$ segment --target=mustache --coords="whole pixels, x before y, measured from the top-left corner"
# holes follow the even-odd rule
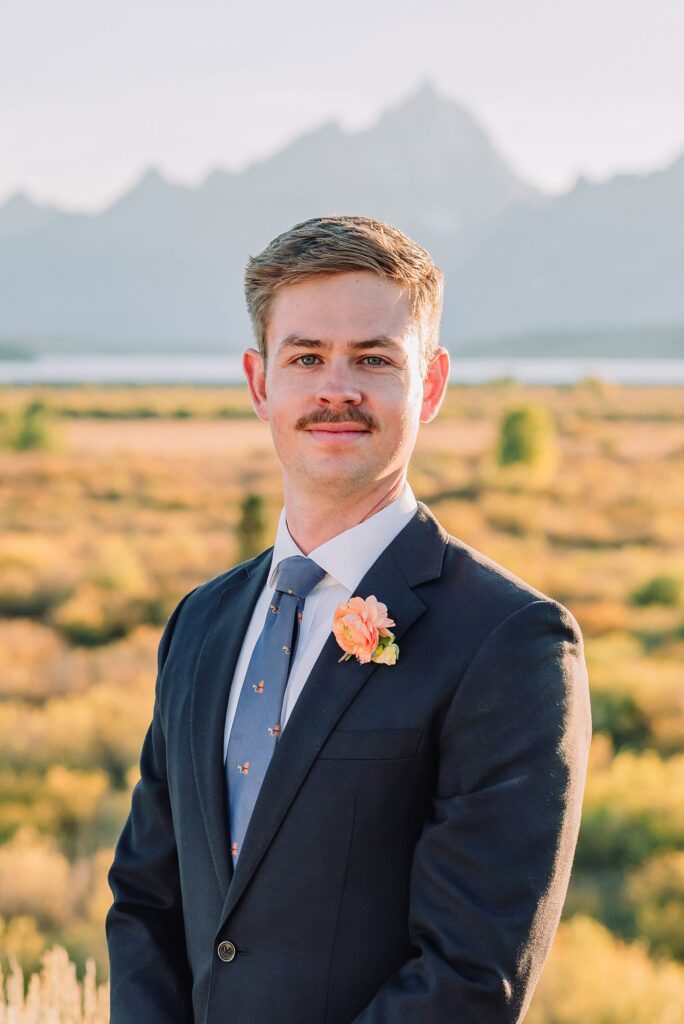
[[[315,426],[329,424],[340,424],[351,423],[360,424],[368,430],[375,430],[377,426],[375,418],[371,415],[355,408],[350,408],[343,413],[336,413],[326,409],[322,409],[309,415],[300,417],[295,424],[295,429],[302,430]]]

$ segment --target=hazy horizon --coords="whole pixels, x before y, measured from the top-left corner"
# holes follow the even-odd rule
[[[550,7],[539,0],[522,0],[514,9],[499,0],[453,3],[443,0],[427,0],[419,11],[406,0],[380,0],[373,7],[351,0],[342,11],[323,9],[311,0],[268,10],[204,0],[190,7],[177,0],[143,0],[129,11],[109,0],[94,6],[83,0],[64,0],[57,8],[39,0],[12,0],[5,5],[0,36],[0,92],[4,98],[0,137],[4,158],[0,173],[0,202],[20,190],[36,201],[74,209],[100,209],[123,192],[151,165],[174,181],[196,186],[216,166],[234,171],[275,152],[298,135],[332,119],[351,131],[371,125],[380,113],[429,79],[440,93],[466,106],[519,176],[547,192],[564,192],[579,175],[600,181],[622,172],[646,172],[666,165],[684,151],[681,104],[684,93],[684,64],[678,55],[684,32],[684,5],[664,0],[655,9],[643,0],[580,0],[568,8]]]

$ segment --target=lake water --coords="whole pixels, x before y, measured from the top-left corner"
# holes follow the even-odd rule
[[[191,356],[179,355],[98,355],[65,354],[44,356],[31,360],[0,360],[0,382],[10,384],[35,384],[99,383],[108,384],[209,384],[218,385],[242,382],[241,356],[201,354]],[[684,385],[684,359],[607,359],[581,358],[577,359],[515,358],[477,359],[454,356],[452,360],[451,380],[455,383],[476,384],[503,377],[512,377],[524,383],[537,384],[568,384],[589,376],[624,384]]]

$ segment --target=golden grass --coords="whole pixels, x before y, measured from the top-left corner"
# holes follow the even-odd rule
[[[56,414],[63,441],[62,450],[0,453],[0,689],[0,964],[14,954],[45,1003],[44,1016],[9,1016],[0,1000],[0,1024],[100,1022],[99,1010],[74,1009],[78,1001],[104,999],[84,973],[89,956],[106,976],[103,918],[110,898],[105,876],[136,778],[139,750],[152,708],[156,645],[165,619],[183,593],[240,560],[240,504],[248,493],[261,496],[265,510],[264,548],[271,542],[282,500],[279,469],[267,425],[253,417],[244,388],[2,388],[2,407],[15,414],[39,398]],[[531,1024],[670,1024],[681,1020],[650,992],[680,993],[681,967],[659,964],[649,953],[647,932],[681,950],[676,920],[657,930],[665,855],[684,849],[684,825],[680,810],[684,777],[684,609],[681,604],[639,606],[631,596],[658,575],[684,576],[684,390],[676,388],[622,388],[589,381],[571,388],[535,388],[503,382],[491,387],[451,388],[439,419],[421,428],[408,479],[448,530],[571,608],[584,632],[598,735],[595,742],[578,863],[568,911],[608,917],[606,908],[620,911],[610,925],[643,942],[625,946],[596,922],[563,924],[530,1017]],[[531,402],[548,407],[555,423],[559,464],[539,469],[496,465],[499,425],[506,409]],[[604,958],[613,985],[620,987],[625,970],[640,978],[645,998],[639,1007],[635,988],[611,1009],[581,964]],[[56,873],[72,897],[56,903],[40,881]],[[59,971],[71,1003],[50,1009],[50,987]],[[40,969],[39,957],[57,942],[65,948]],[[20,991],[16,966],[8,984]],[[633,907],[635,891],[643,896],[643,906]],[[678,907],[679,888],[667,904]],[[14,879],[22,865],[26,884]]]

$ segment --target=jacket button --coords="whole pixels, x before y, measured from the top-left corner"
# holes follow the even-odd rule
[[[232,961],[236,955],[236,948],[233,942],[226,940],[220,942],[217,948],[217,952],[218,956],[222,961],[227,963]]]

